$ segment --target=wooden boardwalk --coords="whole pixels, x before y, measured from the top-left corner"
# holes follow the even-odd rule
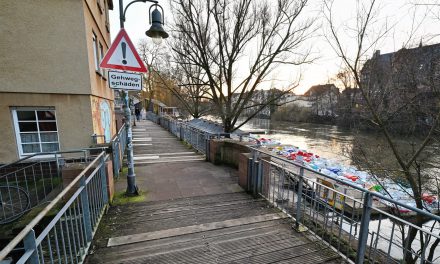
[[[231,192],[230,183],[224,184],[225,178],[217,178],[210,175],[214,180],[218,179],[223,189],[205,189],[204,196],[192,191],[189,196],[172,199],[160,195],[163,199],[155,199],[151,201],[114,206],[110,207],[108,213],[104,216],[85,263],[302,263],[341,263],[341,259],[332,249],[311,238],[307,232],[298,233],[291,228],[292,221],[262,199],[256,199],[241,191]],[[167,166],[154,168],[154,165],[143,164],[142,168],[160,170],[173,170],[174,162],[169,162]],[[194,176],[198,183],[206,183],[203,179],[204,173]],[[198,163],[206,167],[207,161],[191,161],[191,164]],[[179,171],[174,171],[177,185],[179,185]],[[153,190],[168,194],[168,190]],[[168,151],[156,148],[157,153]],[[236,180],[236,176],[232,175],[229,180]],[[172,144],[180,144],[177,140]],[[152,127],[151,123],[145,124]],[[150,186],[156,189],[160,187]],[[137,172],[138,177],[142,176]]]

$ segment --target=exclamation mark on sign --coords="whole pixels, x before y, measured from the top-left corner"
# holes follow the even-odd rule
[[[126,55],[126,44],[127,43],[123,42],[121,43],[122,53],[123,58],[122,62],[125,66],[127,64]]]

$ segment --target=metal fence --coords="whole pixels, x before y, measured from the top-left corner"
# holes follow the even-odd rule
[[[391,199],[377,192],[373,192],[346,181],[335,178],[310,169],[302,165],[263,151],[258,148],[250,147],[253,155],[248,164],[248,189],[257,196],[261,196],[296,220],[294,229],[311,233],[315,240],[323,243],[337,251],[347,262],[364,263],[440,263],[440,217],[425,210],[421,210],[408,205],[401,201]],[[221,136],[207,133],[189,126],[184,122],[180,122],[167,117],[160,117],[158,123],[182,140],[186,141],[202,153],[209,153],[209,139],[222,137]]]
[[[127,132],[126,128],[124,124],[120,129],[113,139],[111,141],[112,153],[113,169],[113,173],[114,177],[119,178],[119,174],[122,167],[123,157],[126,149],[127,143]]]
[[[229,134],[221,133],[213,134],[191,126],[185,122],[176,120],[172,118],[165,116],[151,118],[155,114],[151,114],[146,117],[152,121],[156,120],[156,122],[169,131],[181,140],[186,142],[199,152],[205,154],[209,153],[209,139],[217,139],[225,136]]]
[[[64,167],[70,164],[77,163],[84,163],[89,162],[92,158],[92,152],[101,150],[103,148],[92,148],[88,149],[42,153],[39,153],[28,156],[17,161],[0,167],[0,224],[6,224],[12,222],[31,209],[43,203],[48,202],[62,190],[62,185],[61,172]]]
[[[317,240],[325,243],[341,254],[346,260],[358,263],[440,263],[440,249],[438,245],[440,241],[440,217],[424,210],[421,210],[360,187],[349,182],[340,180],[315,171],[301,165],[264,152],[256,148],[252,148],[253,153],[248,165],[248,187],[255,194],[264,197],[271,203],[291,216],[295,219],[295,228],[299,231],[308,230]],[[424,219],[423,224],[417,224],[416,219]]]
[[[146,119],[147,119],[155,123],[158,123],[159,122],[158,117],[157,115],[150,111],[149,110],[146,114]]]
[[[109,158],[103,151],[65,188],[0,252],[0,261],[4,260],[8,260],[14,263],[81,263],[84,259],[89,247],[96,229],[103,214],[108,201],[107,184],[107,179],[105,167],[105,161]],[[59,209],[57,214],[47,223],[48,214],[53,209]]]

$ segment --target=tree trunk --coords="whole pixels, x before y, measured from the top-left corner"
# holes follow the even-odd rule
[[[224,128],[224,132],[227,133],[231,133],[233,131],[233,127],[231,118],[230,117],[226,117],[224,120],[223,124]]]

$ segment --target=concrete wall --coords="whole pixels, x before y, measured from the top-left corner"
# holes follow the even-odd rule
[[[104,71],[96,71],[95,67],[93,39],[93,33],[96,35],[98,43],[102,43],[104,53],[106,53],[110,45],[110,38],[109,27],[106,26],[106,15],[107,9],[104,5],[104,0],[96,1],[98,0],[83,0],[83,7],[85,26],[85,37],[87,46],[88,66],[88,72],[90,77],[89,90],[90,93],[96,96],[105,98],[114,101],[114,94],[112,89],[108,88],[106,72]],[[98,2],[102,4],[98,7]]]
[[[88,69],[87,46],[85,39],[85,26],[82,1],[74,0],[49,0],[27,1],[21,0],[19,1],[0,1],[0,91],[9,92],[67,93],[74,94],[83,94],[90,93],[90,81]]]
[[[238,168],[239,164],[239,157],[240,153],[249,153],[250,149],[245,145],[247,144],[243,142],[239,142],[232,140],[211,140],[210,143],[210,155],[209,153],[210,161],[216,164],[220,164],[229,165]]]
[[[106,73],[104,70],[96,71],[95,64],[93,37],[95,33],[98,43],[102,44],[104,53],[100,57],[106,53],[110,45],[110,37],[109,28],[107,25],[106,12],[108,12],[107,1],[103,0],[83,0],[83,7],[85,26],[85,37],[87,45],[88,69],[90,81],[89,85],[90,93],[93,95],[90,99],[90,106],[92,110],[93,133],[106,136],[107,141],[116,133],[114,107],[114,91],[108,87]],[[111,108],[110,119],[104,118],[103,110],[103,105],[107,105]],[[98,143],[104,143],[104,138],[98,138]],[[108,133],[108,129],[110,129],[110,134]]]
[[[55,107],[60,145],[61,150],[86,147],[90,146],[91,142],[91,134],[93,134],[93,126],[91,117],[90,96],[84,95],[39,94],[3,93],[0,97],[0,122],[1,126],[0,133],[0,144],[3,148],[0,148],[0,163],[7,163],[15,160],[19,158],[16,141],[11,111],[11,107],[38,106]]]
[[[107,105],[110,112],[109,124],[104,126],[110,129],[110,138],[116,133],[114,111],[114,92],[109,89],[104,75],[95,71],[93,32],[106,53],[110,44],[110,36],[106,13],[108,8],[106,0],[41,0],[37,1],[0,1],[0,123],[3,127],[0,131],[0,144],[5,147],[0,150],[0,164],[19,159],[10,107],[39,106],[55,107],[57,118],[60,146],[61,150],[75,148],[88,147],[91,143],[91,135],[95,133],[100,135],[105,134],[102,115],[103,105]]]
[[[113,135],[117,133],[116,128],[115,116],[114,111],[114,106],[112,101],[99,97],[91,96],[91,108],[92,112],[93,132],[98,135],[104,135],[105,137],[98,138],[97,143],[107,143],[112,139]],[[109,107],[110,112],[106,114],[106,107]]]
[[[238,184],[246,191],[253,191],[252,184],[252,180],[247,177],[249,177],[248,164],[248,160],[252,159],[252,155],[251,150],[247,145],[248,143],[243,142],[239,142],[232,140],[210,140],[210,150],[209,157],[211,162],[217,165],[221,164],[228,165],[232,166],[238,169]],[[269,186],[270,172],[270,166],[268,162],[263,162],[263,172],[262,193],[267,194]],[[271,159],[269,155],[262,155],[261,158],[269,162]]]

